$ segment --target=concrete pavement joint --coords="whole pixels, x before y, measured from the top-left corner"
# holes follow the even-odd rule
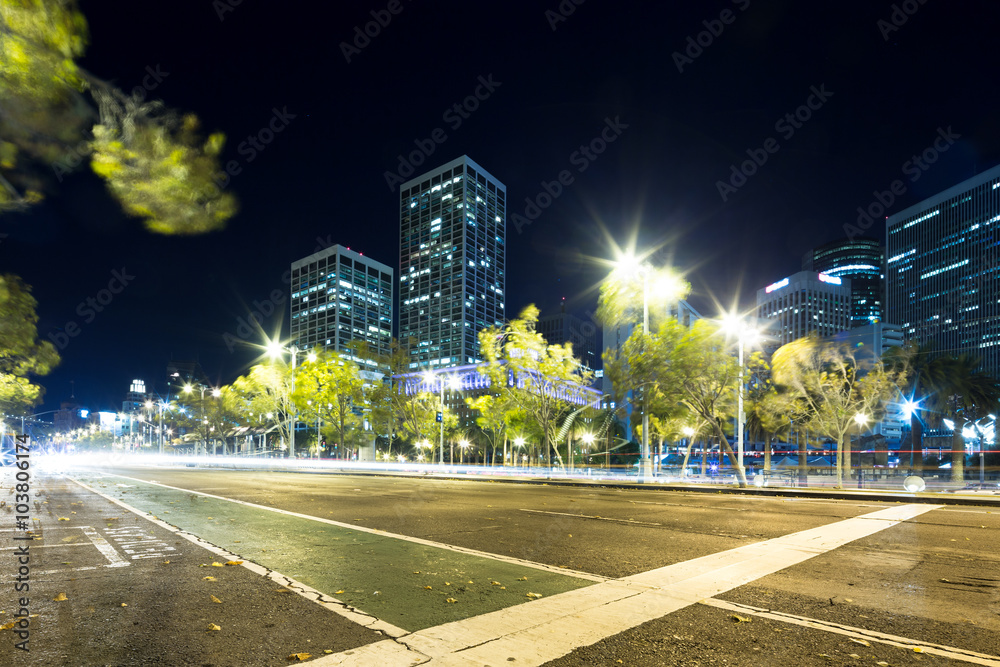
[[[970,651],[897,636],[879,632],[801,616],[711,598],[700,602],[700,604],[728,611],[744,613],[801,626],[840,634],[857,639],[874,641],[911,650],[917,647],[921,648],[923,652],[991,667],[1000,667],[1000,657]]]
[[[184,531],[153,516],[105,494],[72,477],[65,477],[86,490],[103,498],[170,532],[228,560],[241,561],[240,565],[256,574],[264,576],[307,599],[320,605],[325,608],[358,624],[391,637],[398,637],[408,632],[324,594],[292,578],[248,560],[244,557],[217,546],[194,534]],[[320,601],[320,597],[327,597],[329,601]]]

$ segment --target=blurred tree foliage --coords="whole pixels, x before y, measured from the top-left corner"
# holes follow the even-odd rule
[[[36,307],[37,303],[30,292],[30,287],[16,276],[0,274],[0,412],[16,412],[25,410],[38,403],[43,396],[43,389],[29,380],[30,375],[45,375],[61,361],[52,342],[38,340]]]
[[[42,200],[54,181],[80,164],[80,155],[90,156],[91,166],[129,215],[142,218],[148,229],[160,234],[198,234],[222,228],[237,211],[236,199],[216,186],[211,176],[220,171],[218,159],[226,137],[216,132],[203,139],[198,133],[198,118],[165,110],[161,102],[145,102],[145,89],[139,87],[130,95],[79,67],[75,61],[84,54],[89,35],[86,21],[74,0],[0,0],[0,213],[24,209]]]

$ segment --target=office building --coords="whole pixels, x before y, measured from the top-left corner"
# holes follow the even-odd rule
[[[920,202],[887,218],[887,258],[886,266],[887,320],[900,324],[907,339],[923,344],[933,342],[936,349],[954,355],[969,354],[983,359],[983,371],[995,375],[1000,373],[1000,260],[997,249],[1000,240],[1000,170],[997,166]]]
[[[815,271],[830,276],[850,279],[851,289],[851,327],[861,327],[884,320],[883,308],[884,298],[884,251],[880,241],[870,238],[857,238],[853,240],[844,239],[823,245],[807,252],[803,259],[802,270],[807,271]]]
[[[785,344],[814,332],[821,336],[828,336],[851,327],[851,280],[815,272],[803,271],[776,282],[757,291],[757,317],[763,329],[765,350],[772,351]]]
[[[559,313],[540,316],[536,324],[536,332],[542,335],[546,342],[551,345],[572,344],[574,356],[589,370],[595,370],[601,365],[600,344],[599,346],[600,331],[595,323],[583,319],[565,311],[566,306],[562,305]]]
[[[412,341],[410,369],[417,371],[481,362],[477,335],[483,328],[502,324],[506,318],[504,310],[505,288],[506,190],[503,184],[467,156],[463,156],[400,185],[399,340]]]
[[[291,263],[291,337],[294,345],[301,349],[323,348],[342,353],[353,340],[366,343],[371,354],[388,355],[390,351],[394,296],[393,268],[340,245],[335,245]]]

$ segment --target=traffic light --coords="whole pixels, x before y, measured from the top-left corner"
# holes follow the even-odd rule
[[[443,421],[443,413],[439,410],[436,414],[436,422],[440,423],[441,422]]]

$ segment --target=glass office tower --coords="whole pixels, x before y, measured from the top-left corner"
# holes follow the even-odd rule
[[[901,325],[905,338],[922,343],[933,342],[938,351],[956,355],[970,354],[983,359],[985,371],[995,375],[1000,371],[1000,269],[997,249],[1000,244],[1000,165],[931,197],[887,218],[887,257],[886,266],[887,320]]]
[[[463,156],[400,185],[400,216],[399,337],[401,342],[412,341],[410,367],[415,370],[436,369],[481,361],[477,335],[485,327],[502,324],[504,320],[506,188],[503,184],[467,156]]]
[[[809,251],[804,255],[802,269],[806,271],[815,271],[830,276],[850,279],[851,291],[851,327],[862,327],[884,320],[883,305],[883,267],[885,256],[881,242],[871,238],[857,238],[853,240],[845,239],[826,244]]]

